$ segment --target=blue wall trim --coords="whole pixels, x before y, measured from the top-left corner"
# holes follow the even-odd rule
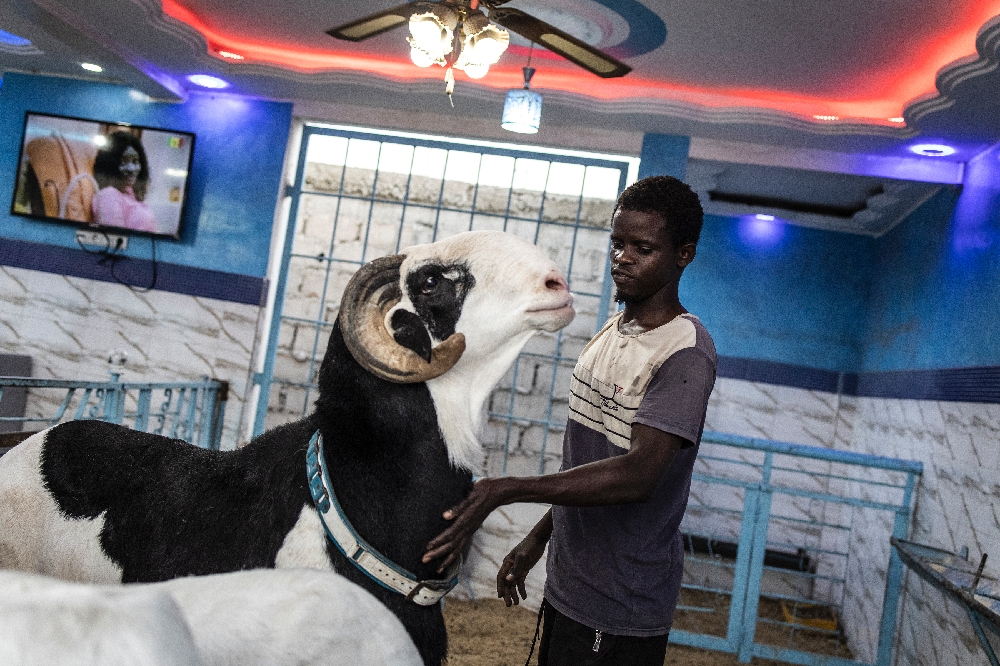
[[[857,380],[856,395],[866,397],[981,403],[1000,403],[1000,367],[974,367],[951,369],[874,372],[859,373]]]
[[[843,373],[769,361],[733,357],[719,356],[717,376],[728,378],[827,392],[837,392],[840,379]]]
[[[876,372],[843,373],[769,361],[722,356],[718,358],[718,377],[806,389],[862,397],[1000,404],[1000,367],[982,367]]]
[[[101,256],[78,250],[34,242],[0,238],[0,265],[47,272],[114,283],[120,281],[132,286],[144,289],[150,286],[153,273],[152,260],[124,257],[115,264],[115,277],[111,273],[111,264],[107,261],[102,262]],[[204,269],[157,261],[155,290],[260,306],[266,295],[266,278]]]

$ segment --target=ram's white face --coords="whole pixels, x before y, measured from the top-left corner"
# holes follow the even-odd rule
[[[494,354],[514,341],[520,347],[530,334],[539,330],[556,331],[570,323],[575,315],[568,287],[556,264],[534,245],[513,235],[500,232],[466,232],[436,243],[408,248],[400,270],[401,301],[387,314],[386,323],[400,340],[401,328],[423,324],[435,346],[456,332],[465,334],[466,349],[462,360],[470,361]]]
[[[478,468],[483,454],[476,436],[487,398],[530,337],[540,330],[555,332],[570,323],[575,315],[567,284],[554,262],[534,245],[507,233],[482,231],[459,234],[439,242],[407,248],[404,255],[377,259],[359,269],[346,288],[338,321],[351,354],[366,371],[387,381],[405,383],[426,382],[436,408],[438,423],[454,465],[473,471]]]

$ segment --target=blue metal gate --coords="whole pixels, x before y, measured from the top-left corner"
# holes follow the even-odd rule
[[[740,662],[747,663],[754,657],[825,666],[890,665],[902,575],[902,562],[890,545],[890,537],[907,538],[914,487],[923,466],[918,462],[706,432],[693,477],[689,505],[681,526],[686,541],[685,574],[681,600],[670,637],[671,642],[738,654]]]
[[[111,372],[109,381],[53,380],[13,377],[0,377],[0,404],[6,392],[9,397],[20,391],[21,405],[25,403],[23,392],[27,392],[27,408],[24,414],[0,417],[0,424],[14,425],[14,431],[32,432],[70,420],[97,420],[124,425],[136,430],[169,436],[205,448],[219,450],[228,391],[228,382],[206,378],[198,382],[166,383],[122,382],[117,372]]]
[[[528,431],[533,453],[540,449],[538,472],[544,468],[550,435],[563,429],[570,374],[578,352],[605,320],[612,306],[607,260],[610,219],[617,195],[637,173],[638,159],[408,134],[313,125],[305,125],[294,184],[288,190],[290,209],[263,371],[256,378],[260,391],[253,433],[302,417],[311,409],[319,366],[348,279],[360,265],[380,256],[398,253],[413,244],[431,242],[462,231],[481,229],[504,230],[540,245],[560,265],[574,294],[578,317],[565,332],[534,337],[491,399],[486,439],[488,473],[505,473],[510,453],[522,446]]]

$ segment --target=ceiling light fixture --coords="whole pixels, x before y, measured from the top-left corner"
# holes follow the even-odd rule
[[[523,68],[524,80],[523,88],[508,91],[505,101],[502,117],[501,125],[503,129],[518,133],[530,134],[537,133],[540,123],[542,100],[542,95],[529,89],[531,79],[535,72],[534,68],[527,66]]]
[[[891,117],[893,118],[888,118],[888,121],[894,123],[905,123],[905,118],[903,117]]]
[[[103,68],[101,66],[91,63],[85,63],[80,64],[83,69],[90,72],[99,73],[103,72]]]
[[[239,54],[228,51],[218,51],[218,54],[224,58],[235,60],[244,60],[245,58],[244,56]]]
[[[955,153],[956,151],[953,147],[941,144],[919,144],[909,147],[910,151],[919,155],[936,157],[947,156]]]
[[[832,121],[839,120],[839,116],[833,115],[814,115],[813,118],[819,120],[828,121]]]
[[[213,89],[222,89],[227,87],[231,84],[220,78],[203,74],[195,74],[187,77],[189,81],[201,87]]]
[[[509,45],[509,35],[506,30],[493,24],[474,4],[469,8],[439,4],[429,7],[427,11],[412,14],[408,20],[410,35],[407,40],[411,48],[410,55],[412,62],[419,67],[428,67],[435,64],[447,68],[445,75],[446,91],[450,99],[454,89],[454,77],[453,68],[464,71],[470,78],[479,79],[488,74],[489,66],[497,62]],[[456,29],[460,48],[459,54],[449,67],[448,58],[455,50]]]
[[[543,44],[550,51],[602,78],[622,77],[632,71],[629,66],[582,40],[519,9],[504,7],[510,0],[413,0],[407,3],[371,14],[328,30],[327,34],[338,39],[359,42],[407,25],[409,30],[410,59],[419,67],[429,67],[436,64],[445,68],[445,91],[454,107],[452,98],[455,82],[455,70],[464,71],[470,78],[479,79],[487,75],[491,65],[497,63],[510,44],[510,31],[533,43]],[[165,0],[164,12],[174,0]],[[380,60],[379,65],[396,64]]]

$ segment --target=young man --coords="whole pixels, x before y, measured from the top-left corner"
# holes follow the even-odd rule
[[[620,195],[611,223],[611,272],[623,311],[612,317],[582,352],[573,374],[561,472],[533,478],[510,477],[479,480],[466,500],[444,514],[453,524],[430,543],[424,561],[442,557],[442,569],[455,559],[484,519],[496,507],[517,502],[545,502],[554,506],[505,559],[497,577],[498,594],[509,606],[526,597],[524,578],[549,544],[543,608],[545,618],[538,662],[544,666],[595,664],[662,665],[681,582],[684,550],[678,528],[687,503],[691,474],[716,373],[716,351],[707,330],[678,301],[678,283],[685,267],[694,259],[703,216],[697,196],[682,181],[659,175],[635,183]]]

